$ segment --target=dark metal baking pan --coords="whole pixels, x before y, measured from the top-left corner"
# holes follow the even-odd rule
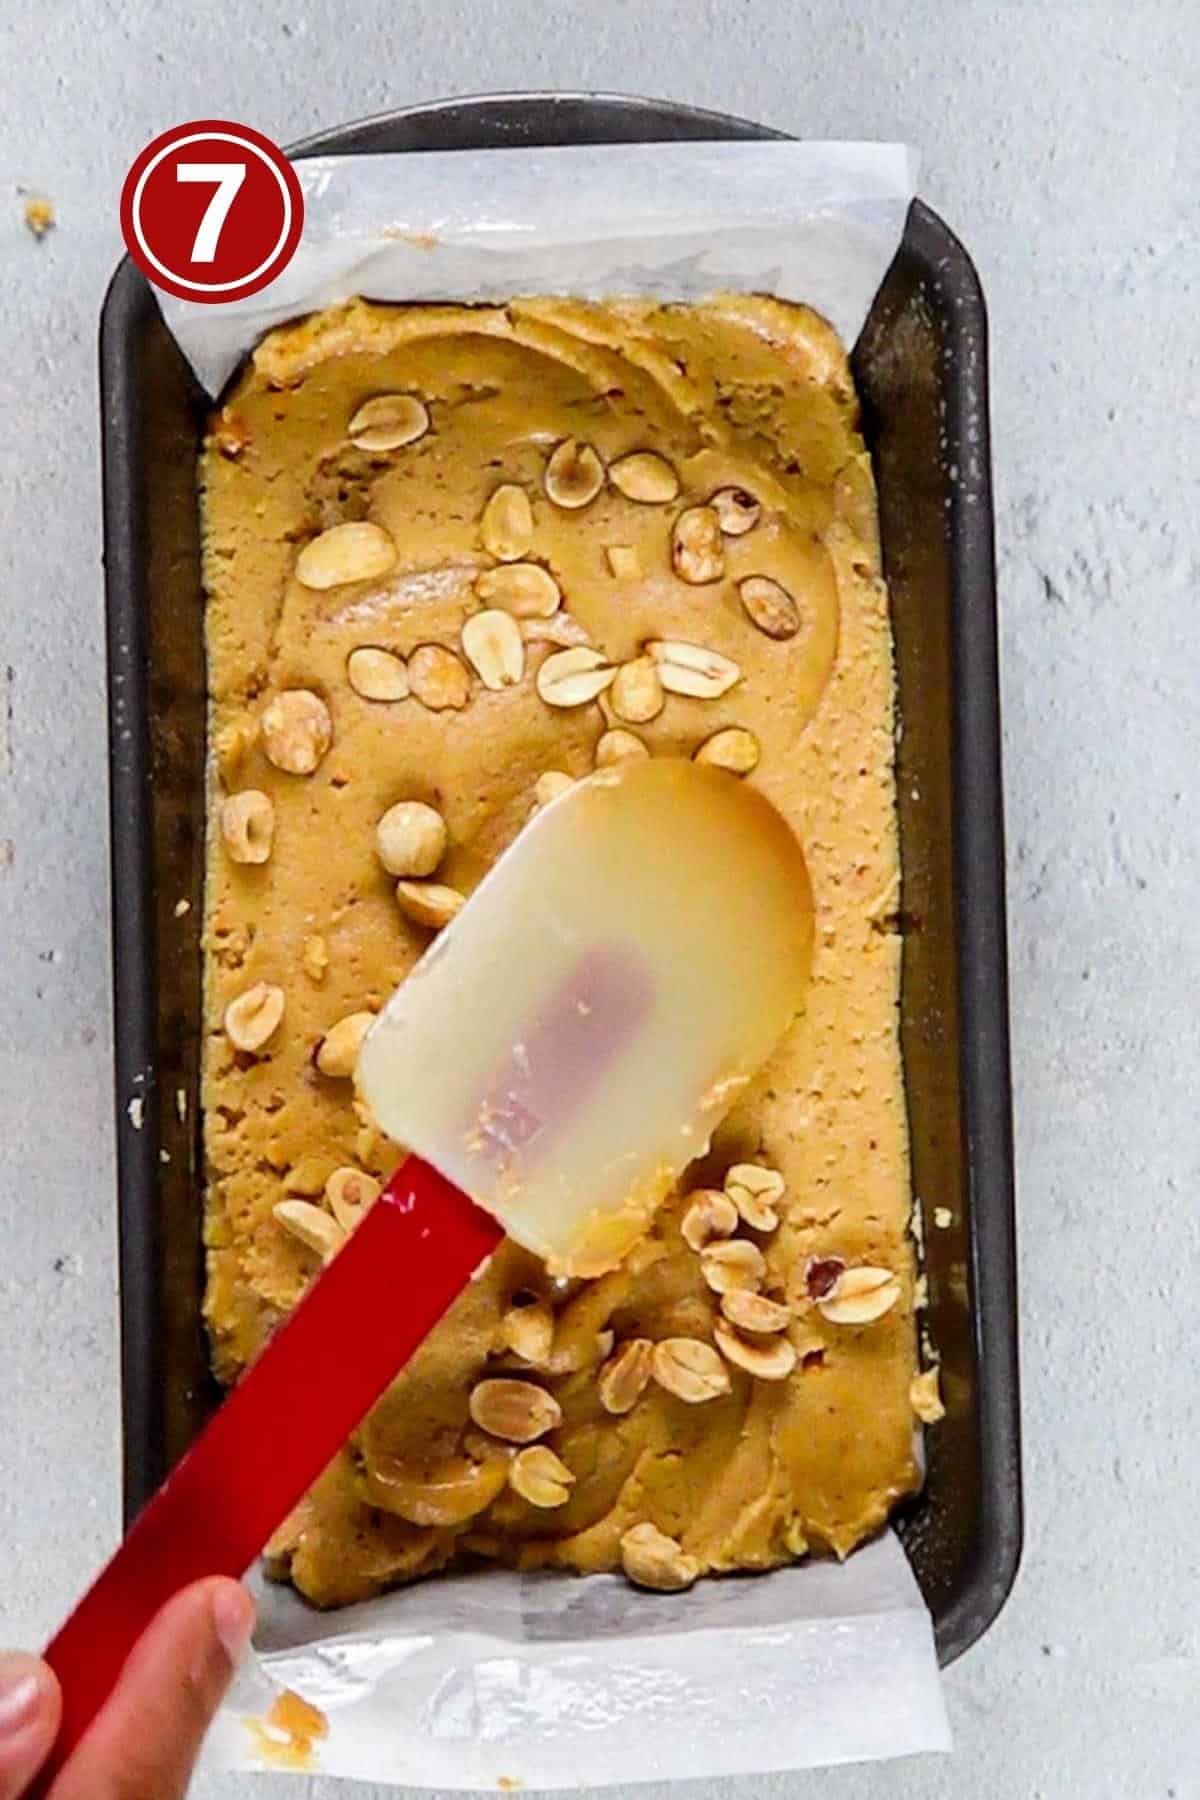
[[[905,942],[902,1025],[916,1193],[925,1225],[930,1331],[941,1355],[947,1419],[927,1436],[927,1482],[897,1521],[931,1611],[944,1664],[965,1650],[995,1618],[1014,1579],[1022,1540],[1002,809],[984,302],[972,263],[942,221],[919,201],[853,356],[879,487],[884,555],[892,602],[900,702],[899,779]],[[202,1327],[201,1191],[198,1117],[205,730],[203,618],[195,465],[206,404],[141,277],[127,260],[118,267],[102,310],[101,351],[108,626],[125,1509],[128,1520],[187,1446],[215,1399]],[[597,142],[725,139],[782,135],[736,119],[664,103],[591,95],[530,95],[457,100],[389,114],[305,140],[294,155]]]

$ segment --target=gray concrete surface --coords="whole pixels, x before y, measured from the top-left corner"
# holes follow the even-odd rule
[[[177,0],[9,0],[0,14],[0,1095],[1,1640],[39,1642],[117,1534],[117,1420],[102,629],[94,338],[100,299],[118,252],[116,200],[125,166],[149,135],[191,116],[233,115],[285,140],[323,124],[448,91],[571,85],[652,92],[746,113],[809,135],[907,137],[925,151],[924,194],[961,233],[978,262],[991,305],[1005,702],[1022,1273],[1028,1532],[1023,1575],[1001,1622],[947,1678],[958,1748],[953,1759],[719,1785],[720,1793],[848,1800],[1162,1800],[1200,1796],[1200,1628],[1197,1621],[1194,1287],[1199,1264],[1195,1111],[1198,805],[1194,784],[1199,505],[1198,364],[1200,19],[1188,4],[885,0],[857,9],[826,0],[607,0],[607,4],[287,0],[194,7]],[[22,225],[22,186],[50,194],[60,222],[39,246]],[[254,1780],[202,1782],[204,1800],[262,1793]],[[315,1778],[280,1793],[332,1796]]]

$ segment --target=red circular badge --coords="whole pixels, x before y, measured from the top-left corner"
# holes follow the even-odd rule
[[[228,120],[201,120],[175,127],[155,138],[138,156],[125,179],[120,206],[122,231],[131,258],[154,285],[181,299],[217,304],[243,298],[264,288],[282,272],[296,250],[303,226],[303,196],[296,174],[281,150],[263,134]]]

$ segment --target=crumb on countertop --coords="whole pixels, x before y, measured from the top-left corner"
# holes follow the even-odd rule
[[[24,209],[24,221],[27,229],[39,243],[57,224],[56,212],[53,202],[47,197],[40,195],[31,195],[26,199]]]

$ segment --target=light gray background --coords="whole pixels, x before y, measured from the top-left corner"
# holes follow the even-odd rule
[[[445,92],[550,86],[650,92],[752,115],[800,134],[909,139],[925,152],[922,192],[960,233],[979,264],[991,311],[1009,831],[1028,1514],[1024,1571],[1002,1620],[946,1680],[958,1747],[953,1759],[716,1785],[723,1794],[905,1800],[1137,1800],[1200,1795],[1200,1634],[1197,1618],[1194,1284],[1200,1261],[1195,1194],[1197,796],[1194,791],[1200,437],[1197,433],[1200,20],[1189,0],[1000,5],[999,0],[806,0],[478,0],[236,1],[8,0],[0,11],[0,682],[0,1417],[0,1641],[40,1643],[117,1536],[118,1476],[104,709],[95,348],[97,310],[119,247],[116,200],[130,158],[154,132],[193,116],[232,115],[284,141],[323,125]],[[52,196],[60,224],[39,246],[22,225],[22,184]],[[261,1793],[266,1784],[228,1779],[197,1784],[205,1800]],[[349,1791],[312,1779],[278,1791],[309,1800]]]

